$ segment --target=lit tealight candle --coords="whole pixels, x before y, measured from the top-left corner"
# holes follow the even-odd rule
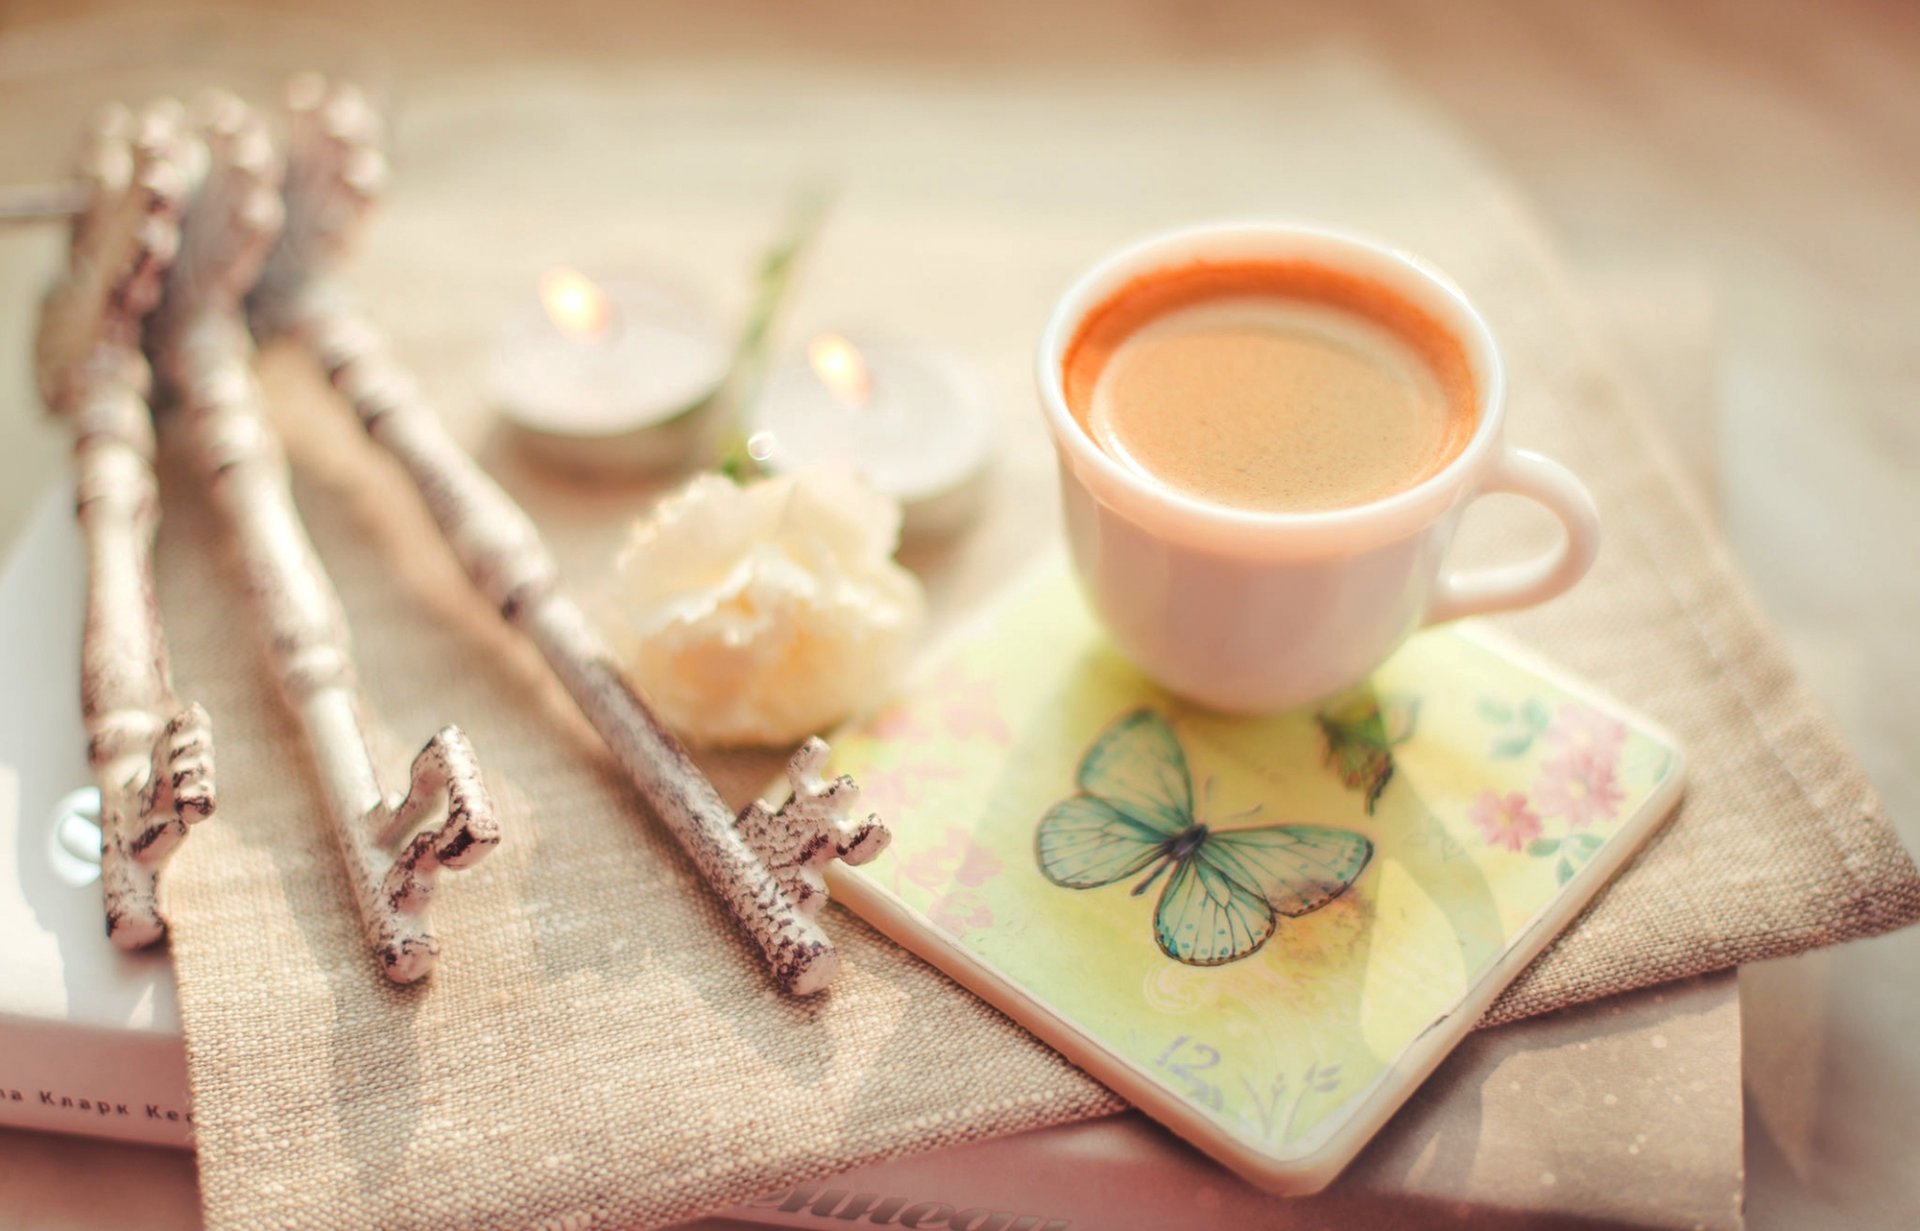
[[[487,389],[493,403],[531,449],[570,466],[601,471],[662,469],[688,464],[712,443],[715,396],[727,376],[732,354],[730,334],[703,304],[663,283],[637,280],[595,280],[573,269],[556,268],[541,276],[538,299],[521,306],[503,324],[488,371]]]
[[[820,466],[848,468],[903,506],[903,538],[930,538],[952,533],[975,515],[996,436],[992,412],[977,374],[956,356],[929,343],[895,338],[865,340],[859,344],[828,332],[812,338],[803,357],[780,365],[769,377],[753,412],[746,449],[753,460],[776,472]]]

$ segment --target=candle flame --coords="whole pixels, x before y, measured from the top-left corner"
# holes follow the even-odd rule
[[[612,309],[606,293],[588,277],[575,269],[557,266],[541,275],[539,292],[541,303],[549,318],[562,333],[576,340],[592,340],[604,335],[611,321]]]
[[[866,365],[858,348],[845,337],[830,332],[814,336],[807,348],[809,363],[815,373],[837,400],[851,408],[860,408],[866,404],[871,394],[871,379]]]

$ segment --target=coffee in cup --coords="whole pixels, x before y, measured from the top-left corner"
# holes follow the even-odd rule
[[[1199,500],[1260,512],[1313,512],[1365,504],[1414,486],[1442,470],[1472,438],[1478,417],[1473,373],[1462,343],[1440,321],[1384,282],[1310,260],[1201,262],[1150,272],[1128,281],[1087,316],[1067,349],[1062,370],[1066,400],[1080,426],[1102,450],[1139,475]]]

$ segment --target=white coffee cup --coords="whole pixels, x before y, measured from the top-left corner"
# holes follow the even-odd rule
[[[1103,260],[1069,287],[1051,314],[1037,352],[1040,399],[1060,458],[1063,499],[1073,562],[1094,610],[1127,658],[1169,690],[1214,709],[1248,713],[1273,712],[1313,703],[1364,679],[1414,631],[1429,624],[1538,604],[1567,590],[1588,571],[1598,548],[1598,519],[1590,493],[1569,470],[1542,455],[1508,446],[1503,439],[1506,374],[1488,324],[1454,284],[1413,256],[1358,237],[1306,226],[1254,223],[1204,226],[1147,239]],[[1423,309],[1453,332],[1468,356],[1479,397],[1477,428],[1461,452],[1438,473],[1387,498],[1336,510],[1296,513],[1251,511],[1185,495],[1117,462],[1088,436],[1064,399],[1063,360],[1084,319],[1134,278],[1195,262],[1301,259],[1375,279]],[[1464,572],[1447,570],[1445,556],[1466,505],[1492,491],[1519,494],[1547,508],[1564,526],[1564,539],[1546,555],[1523,563]]]

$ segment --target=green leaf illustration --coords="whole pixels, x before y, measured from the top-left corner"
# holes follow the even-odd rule
[[[1522,710],[1522,714],[1527,724],[1535,733],[1544,732],[1550,724],[1550,716],[1545,706],[1537,699],[1528,699]]]
[[[1568,883],[1574,874],[1574,867],[1572,863],[1567,857],[1563,856],[1557,864],[1556,872],[1558,883],[1564,885]]]
[[[1531,856],[1538,857],[1550,856],[1560,849],[1561,842],[1557,839],[1542,838],[1533,840],[1526,849],[1526,853]]]
[[[1478,701],[1477,708],[1481,716],[1491,722],[1504,725],[1512,720],[1513,710],[1511,706],[1492,698],[1483,697]]]
[[[1490,751],[1490,755],[1495,759],[1515,759],[1525,754],[1530,748],[1535,737],[1530,734],[1524,734],[1495,742]]]

